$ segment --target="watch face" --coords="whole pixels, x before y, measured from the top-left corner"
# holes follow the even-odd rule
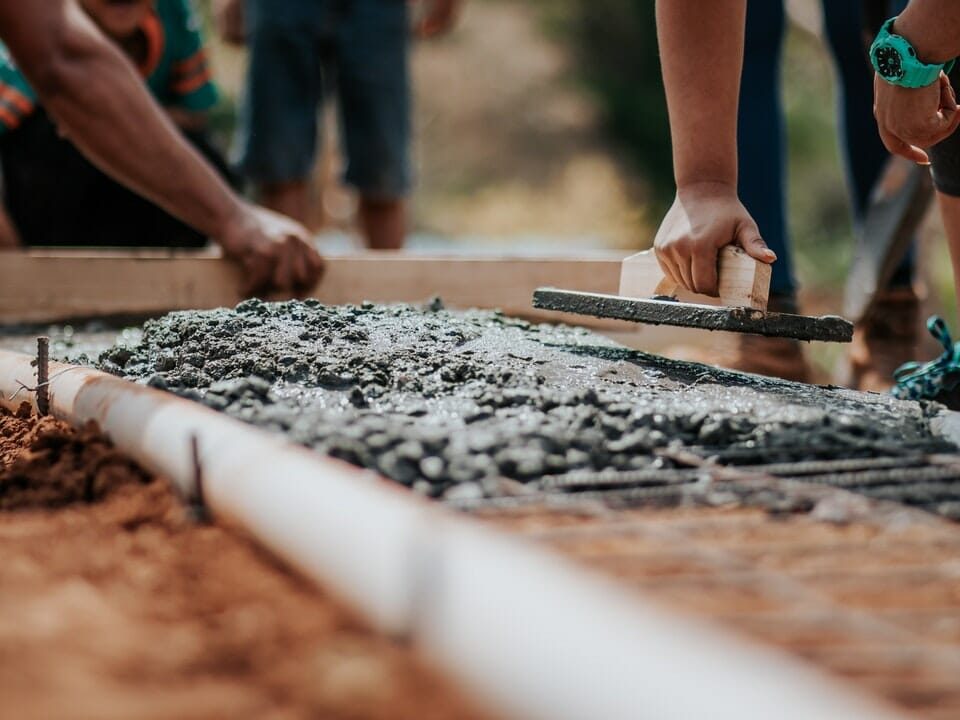
[[[902,58],[899,51],[889,46],[885,46],[878,48],[875,52],[875,57],[877,69],[882,78],[889,79],[901,79],[904,74],[902,63]]]

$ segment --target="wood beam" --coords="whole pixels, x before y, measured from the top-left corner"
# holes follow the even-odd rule
[[[36,323],[114,315],[155,314],[177,309],[202,309],[234,305],[240,301],[238,271],[231,263],[209,254],[138,251],[129,252],[89,251],[33,251],[0,252],[0,323]],[[613,255],[607,258],[517,258],[433,256],[371,252],[328,259],[327,274],[308,296],[330,304],[372,302],[420,302],[439,295],[450,308],[498,308],[509,314],[543,321],[584,323],[585,318],[536,311],[532,307],[533,291],[541,285],[581,291],[615,293],[619,282],[621,257]],[[614,331],[629,331],[628,323],[596,320],[589,326]]]

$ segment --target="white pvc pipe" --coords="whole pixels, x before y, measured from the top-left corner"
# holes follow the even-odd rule
[[[233,517],[279,556],[344,599],[380,631],[412,637],[435,661],[484,703],[506,717],[540,720],[825,720],[888,720],[899,716],[780,653],[743,642],[701,622],[675,616],[600,577],[596,577],[552,555],[439,508],[373,474],[298,447],[194,403],[92,370],[51,363],[51,413],[75,424],[95,420],[120,449],[190,492],[195,474],[189,445],[194,435],[199,443],[205,498],[214,514]],[[20,404],[7,398],[23,384],[36,384],[29,356],[0,350],[0,391],[8,408]]]

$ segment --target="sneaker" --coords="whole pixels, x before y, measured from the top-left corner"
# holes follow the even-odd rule
[[[894,372],[902,366],[916,359],[917,331],[919,325],[920,301],[912,287],[889,289],[875,301],[874,308],[866,319],[857,325],[845,366],[837,376],[837,384],[863,391],[884,392],[892,388]]]
[[[807,383],[812,382],[812,370],[806,359],[803,346],[800,341],[787,338],[770,337],[748,334],[736,335],[724,356],[718,364],[729,369],[788,380]],[[767,311],[783,313],[797,314],[797,303],[792,295],[770,295]]]
[[[952,410],[960,409],[960,349],[960,343],[954,344],[945,322],[939,316],[932,316],[927,322],[927,328],[933,336],[944,348],[944,352],[939,358],[925,363],[909,362],[898,368],[894,374],[895,385],[890,392],[897,398],[912,400],[934,400],[942,403]]]

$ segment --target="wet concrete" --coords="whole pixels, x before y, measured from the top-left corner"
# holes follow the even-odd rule
[[[701,454],[738,452],[768,462],[797,461],[830,453],[846,457],[868,457],[919,449],[952,450],[931,436],[928,419],[938,408],[876,395],[769,380],[630,351],[586,330],[565,326],[535,325],[487,311],[447,312],[438,300],[424,307],[371,305],[329,307],[314,301],[271,304],[250,300],[233,309],[176,313],[145,323],[141,337],[117,345],[100,356],[100,368],[201,402],[235,417],[284,434],[295,441],[381,473],[426,494],[467,499],[498,493],[497,476],[526,482],[574,471],[670,468],[673,461],[657,454],[662,448],[692,448]]]
[[[62,361],[74,362],[79,360],[89,362],[89,358],[95,358],[106,349],[116,344],[130,345],[138,343],[142,332],[138,324],[144,322],[144,317],[136,320],[126,319],[118,323],[103,321],[92,321],[75,324],[31,325],[0,325],[0,349],[24,353],[34,355],[37,351],[37,337],[44,336],[50,338],[50,357]]]

